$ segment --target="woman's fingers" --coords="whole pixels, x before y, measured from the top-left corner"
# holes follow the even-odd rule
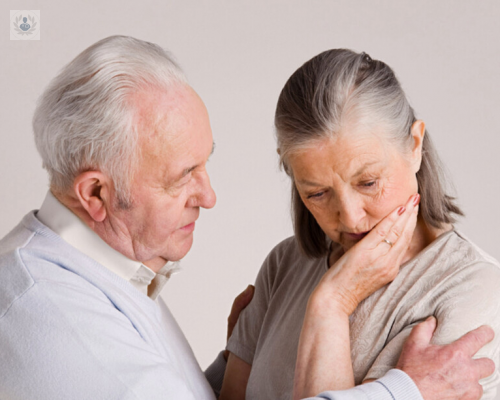
[[[397,256],[398,262],[400,262],[410,244],[417,221],[419,196],[416,200],[412,200],[413,208],[407,209],[401,219],[396,222],[389,233],[388,238],[393,244],[390,250],[393,254]]]
[[[391,249],[402,237],[405,232],[407,235],[409,229],[413,223],[412,218],[413,213],[419,202],[420,197],[418,194],[411,196],[406,205],[398,208],[378,223],[376,227],[361,241],[368,245],[369,248],[375,249],[383,254],[387,254]],[[401,245],[397,246],[399,250]]]
[[[361,301],[396,277],[403,257],[410,243],[417,220],[419,195],[412,196],[405,205],[395,210],[376,225],[366,237],[361,240],[344,254],[325,275],[322,280],[323,285],[317,287],[326,287],[325,291],[330,297],[335,298],[346,313],[350,315]],[[334,292],[329,289],[335,287]]]

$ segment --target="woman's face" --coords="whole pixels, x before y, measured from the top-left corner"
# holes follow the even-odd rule
[[[293,171],[296,186],[302,200],[328,237],[333,241],[340,244],[346,251],[360,240],[382,219],[399,206],[406,204],[410,196],[418,192],[416,173],[420,169],[421,153],[421,146],[426,126],[421,120],[413,124],[411,132],[414,139],[413,149],[403,152],[384,137],[382,128],[368,131],[359,130],[346,130],[333,138],[318,143],[309,149],[293,154],[290,158],[290,165]]]

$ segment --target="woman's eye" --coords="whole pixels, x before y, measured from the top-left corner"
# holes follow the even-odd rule
[[[376,185],[377,181],[373,180],[375,181],[370,181],[361,183],[360,186],[368,188],[372,187]]]
[[[319,198],[326,192],[317,192],[319,193],[315,193],[307,196],[308,199],[315,198]]]

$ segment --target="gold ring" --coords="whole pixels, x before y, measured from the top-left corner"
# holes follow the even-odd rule
[[[394,243],[393,243],[390,241],[386,239],[383,239],[382,242],[384,242],[391,246],[392,247]]]

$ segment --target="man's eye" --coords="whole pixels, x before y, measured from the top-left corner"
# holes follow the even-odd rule
[[[192,173],[191,172],[182,177],[182,179],[178,181],[179,186],[182,186],[186,184],[190,181],[192,177]]]

